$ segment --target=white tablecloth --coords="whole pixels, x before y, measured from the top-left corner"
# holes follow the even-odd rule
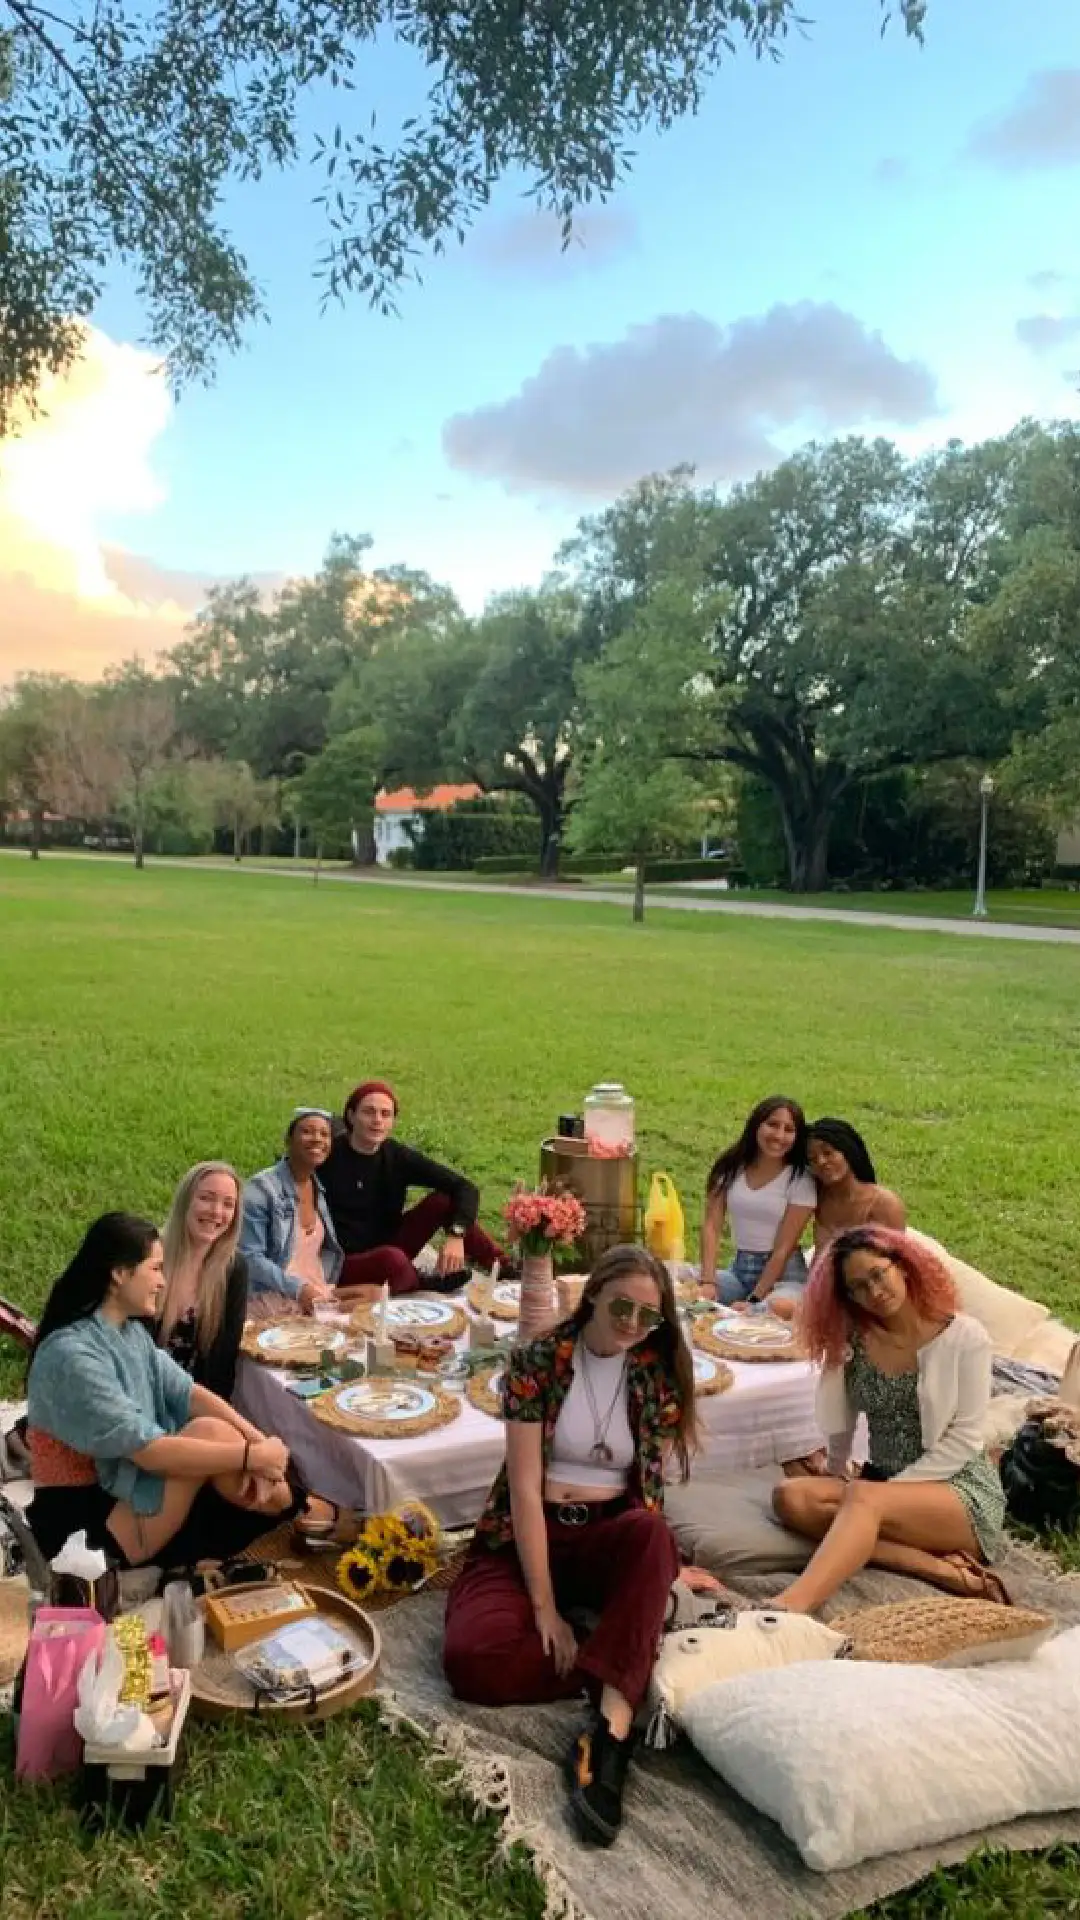
[[[384,1511],[411,1497],[428,1503],[444,1526],[466,1526],[477,1520],[503,1456],[503,1425],[464,1399],[460,1416],[450,1425],[411,1439],[371,1440],[356,1438],[321,1424],[306,1403],[287,1391],[283,1371],[241,1358],[236,1401],[253,1423],[285,1440],[304,1479],[315,1492],[342,1505],[372,1512]],[[731,1363],[736,1384],[725,1393],[702,1398],[698,1402],[710,1478],[725,1467],[734,1472],[806,1455],[822,1443],[814,1420],[814,1374],[807,1361],[781,1363]]]

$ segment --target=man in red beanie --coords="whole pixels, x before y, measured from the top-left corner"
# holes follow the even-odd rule
[[[345,1132],[339,1135],[320,1175],[336,1231],[346,1257],[337,1292],[344,1302],[373,1298],[385,1282],[394,1294],[413,1291],[422,1283],[412,1261],[440,1230],[446,1233],[438,1258],[438,1274],[450,1282],[468,1263],[487,1270],[507,1256],[476,1224],[479,1190],[462,1175],[392,1137],[398,1113],[397,1095],[387,1082],[372,1079],[361,1083],[350,1095],[344,1107]],[[426,1189],[426,1197],[406,1209],[409,1188]]]

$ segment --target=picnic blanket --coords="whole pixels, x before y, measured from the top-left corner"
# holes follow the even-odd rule
[[[775,1824],[755,1812],[705,1767],[685,1741],[668,1753],[644,1752],[632,1771],[620,1841],[601,1859],[578,1843],[565,1819],[561,1766],[582,1712],[579,1704],[493,1710],[454,1701],[442,1676],[440,1650],[445,1593],[429,1591],[382,1614],[384,1708],[388,1721],[405,1720],[424,1731],[437,1751],[455,1760],[464,1793],[503,1818],[503,1844],[526,1843],[547,1891],[549,1920],[702,1920],[837,1920],[924,1878],[935,1866],[962,1861],[984,1843],[1015,1849],[1043,1848],[1062,1840],[1080,1840],[1080,1813],[1026,1819],[919,1851],[885,1857],[826,1877],[808,1870]],[[1017,1602],[1048,1610],[1064,1625],[1080,1624],[1080,1576],[1065,1576],[1039,1551],[1011,1542],[1000,1568]],[[898,1576],[869,1571],[844,1587],[842,1609],[923,1595],[926,1587]],[[762,1602],[785,1582],[765,1576],[740,1580],[740,1591]]]

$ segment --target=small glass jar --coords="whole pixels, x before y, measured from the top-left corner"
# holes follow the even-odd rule
[[[608,1082],[594,1085],[584,1099],[584,1134],[590,1155],[602,1158],[627,1157],[633,1153],[635,1144],[635,1106],[633,1098],[620,1083]]]

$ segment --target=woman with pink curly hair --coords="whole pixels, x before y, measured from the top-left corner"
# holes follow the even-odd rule
[[[1004,1586],[988,1565],[999,1550],[1005,1505],[999,1475],[983,1448],[982,1429],[991,1390],[992,1343],[980,1323],[959,1311],[952,1280],[938,1257],[903,1232],[867,1225],[838,1235],[814,1261],[800,1317],[807,1349],[822,1366],[817,1416],[829,1443],[825,1476],[784,1480],[773,1495],[776,1514],[787,1526],[822,1543],[779,1603],[794,1611],[813,1611],[867,1563],[911,1575],[958,1594],[1009,1602]],[[859,1474],[848,1463],[858,1416],[866,1415],[870,1459]]]

